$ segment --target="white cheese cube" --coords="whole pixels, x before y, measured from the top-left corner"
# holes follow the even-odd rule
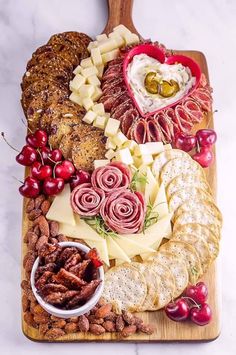
[[[134,151],[134,155],[137,156],[147,155],[150,154],[147,146],[145,145],[147,144],[139,144],[135,147]]]
[[[92,60],[89,56],[88,58],[82,59],[80,63],[81,67],[83,68],[87,68],[93,66]]]
[[[94,101],[98,101],[99,99],[102,95],[102,91],[100,87],[96,86],[94,88],[94,92],[92,96],[92,100]]]
[[[79,105],[82,105],[82,100],[81,96],[77,93],[76,92],[72,92],[70,96],[69,97],[70,100],[75,103]]]
[[[129,149],[133,155],[136,146],[139,145],[133,140],[129,140],[127,141],[123,144],[123,147],[126,148],[126,147],[129,148]]]
[[[123,148],[125,149],[122,149],[116,152],[115,157],[116,160],[119,161],[123,162],[125,164],[129,165],[133,165],[134,163],[133,158],[131,154],[129,149],[127,148]]]
[[[119,35],[119,34],[115,32],[111,32],[109,35],[109,38],[111,38],[115,40],[117,44],[117,45],[119,48],[123,46],[124,46],[125,42],[121,35]]]
[[[84,98],[82,101],[83,106],[87,111],[91,109],[93,105],[93,102],[91,98],[87,97],[88,98]]]
[[[164,150],[163,147],[163,143],[161,142],[148,142],[145,144],[148,149],[149,153],[149,154],[156,155],[160,153]]]
[[[110,117],[108,120],[105,130],[105,136],[110,137],[114,136],[118,132],[120,124],[120,121],[117,120]]]
[[[97,104],[96,103],[93,107],[93,111],[98,115],[103,115],[105,114],[104,105],[101,103]]]
[[[75,75],[80,73],[82,68],[79,64],[74,70],[73,72]]]
[[[115,49],[117,49],[117,44],[115,40],[111,38],[107,39],[98,43],[98,47],[100,51],[101,54],[106,53]]]
[[[111,51],[106,53],[102,54],[102,59],[104,64],[106,64],[108,62],[117,58],[119,54],[119,49],[115,49]]]
[[[81,72],[82,75],[86,78],[87,78],[93,75],[97,75],[98,73],[98,71],[96,67],[94,66],[90,66],[90,67],[82,69]]]
[[[93,95],[94,91],[95,90],[93,85],[89,84],[85,84],[81,86],[79,90],[79,93],[82,98],[91,97]]]
[[[97,116],[96,113],[90,110],[85,114],[85,115],[82,120],[85,122],[89,124],[92,124],[94,120],[95,120]]]
[[[153,163],[153,156],[150,154],[146,154],[148,155],[141,155],[140,160],[141,158],[141,163],[144,165],[149,165]]]
[[[87,83],[88,83],[94,86],[100,86],[101,84],[101,83],[97,76],[95,75],[93,75],[87,78]]]
[[[114,158],[116,154],[114,151],[115,150],[110,149],[106,152],[105,157],[110,160]]]
[[[91,49],[96,48],[98,43],[98,41],[92,41],[94,42],[90,42],[87,48],[88,51],[91,52]]]
[[[79,74],[75,75],[75,76],[71,82],[70,80],[70,90],[73,91],[78,92],[80,88],[84,83],[85,85],[85,79],[82,75]]]
[[[110,160],[106,159],[101,159],[103,160],[94,160],[94,169],[105,166],[110,163]]]
[[[104,130],[104,129],[106,125],[107,120],[105,116],[97,116],[93,123],[94,126],[96,127]]]
[[[168,150],[172,149],[172,148],[171,144],[166,144],[162,147],[164,147],[164,150]]]
[[[115,27],[114,26],[113,32],[117,33],[121,35],[123,37],[127,34],[131,34],[131,31],[126,27],[122,24],[119,25]]]
[[[109,112],[105,112],[104,116],[107,118],[110,118],[110,113]]]
[[[96,40],[99,42],[100,41],[106,40],[108,38],[106,34],[104,33],[96,36]]]
[[[112,138],[113,142],[118,146],[116,147],[120,147],[128,140],[126,136],[120,131]]]
[[[103,75],[104,69],[104,65],[102,64],[97,66],[98,74],[97,75],[99,79],[101,79]]]
[[[126,45],[130,45],[134,44],[139,43],[139,36],[135,34],[125,34],[124,38],[126,43]]]
[[[92,48],[91,51],[91,56],[93,63],[95,66],[100,65],[103,63],[101,55],[100,50],[99,48]]]
[[[116,145],[113,141],[111,137],[108,137],[107,141],[106,142],[105,148],[107,149],[111,149],[115,150],[116,149]]]

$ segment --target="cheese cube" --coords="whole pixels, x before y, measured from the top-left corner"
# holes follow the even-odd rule
[[[113,141],[111,137],[109,137],[106,142],[105,148],[109,150],[110,149],[116,150],[114,149],[116,149],[116,145]]]
[[[112,118],[109,118],[105,129],[105,136],[110,137],[114,136],[118,131],[119,129],[120,123],[121,122],[117,120]]]
[[[110,118],[110,113],[109,112],[105,112],[104,116],[107,118]]]
[[[129,148],[129,149],[133,155],[136,146],[139,145],[133,140],[129,140],[127,141],[123,144],[123,148],[127,148],[125,147]]]
[[[94,120],[95,120],[97,116],[96,113],[90,110],[85,114],[85,115],[82,120],[83,121],[89,124],[92,124]]]
[[[106,64],[108,62],[117,58],[119,54],[119,49],[115,49],[111,51],[104,54],[102,54],[102,59],[104,64]]]
[[[115,40],[111,38],[108,39],[103,41],[102,41],[98,43],[98,47],[100,51],[101,54],[106,53],[115,49],[117,49],[117,44]]]
[[[140,160],[141,158],[141,163],[144,165],[148,165],[152,164],[153,160],[153,156],[150,154],[146,154],[148,155],[141,155]]]
[[[93,95],[94,91],[95,90],[93,85],[89,84],[85,84],[81,86],[79,90],[79,93],[82,98],[91,97]]]
[[[145,145],[147,146],[149,153],[149,154],[156,155],[160,153],[164,150],[163,147],[163,143],[161,142],[147,142]]]
[[[110,160],[115,157],[116,154],[114,150],[110,149],[106,152],[105,157]]]
[[[95,75],[93,75],[87,78],[87,83],[88,83],[94,86],[100,86],[101,84],[101,83],[97,76]]]
[[[91,109],[93,105],[93,102],[91,98],[87,97],[88,98],[84,98],[82,101],[83,106],[87,111]]]
[[[75,75],[80,73],[82,68],[79,64],[74,70],[73,72]]]
[[[119,25],[115,27],[114,27],[113,31],[116,33],[120,34],[123,38],[126,34],[131,34],[131,31],[126,27],[122,24]]]
[[[130,45],[134,44],[139,43],[139,36],[136,34],[125,34],[124,38],[126,43],[126,45]]]
[[[168,150],[172,149],[172,148],[171,144],[166,144],[162,147],[164,147],[164,150]]]
[[[82,75],[86,78],[87,78],[93,75],[97,75],[98,73],[98,71],[96,67],[94,66],[90,66],[90,67],[82,69],[81,72]]]
[[[81,86],[85,83],[85,79],[82,75],[78,74],[76,75],[75,76],[71,82],[70,80],[70,90],[73,91],[78,92]]]
[[[133,165],[134,163],[133,158],[131,154],[129,149],[127,148],[123,148],[125,149],[120,149],[120,150],[116,152],[115,157],[116,160],[119,161],[123,162],[125,164],[129,165]]]
[[[97,41],[102,41],[107,39],[108,38],[106,34],[104,32],[103,34],[97,35],[96,38]]]
[[[147,144],[139,144],[135,147],[134,151],[134,155],[137,156],[147,155],[150,154],[147,146],[145,145]]]
[[[125,42],[121,35],[117,34],[119,33],[112,32],[109,34],[109,38],[111,38],[115,40],[117,44],[117,45],[119,48],[123,46],[124,46]]]
[[[94,88],[94,92],[92,96],[92,100],[94,101],[98,101],[99,99],[102,95],[102,91],[100,87],[96,86]]]
[[[101,79],[103,75],[104,69],[104,65],[102,64],[97,66],[98,74],[97,75],[99,79]]]
[[[70,96],[69,97],[70,100],[75,103],[79,105],[82,105],[82,100],[81,96],[77,93],[76,92],[72,92]]]
[[[110,163],[110,160],[106,159],[101,159],[103,160],[94,160],[94,169],[105,166]]]
[[[91,51],[91,56],[93,63],[95,66],[100,65],[104,62],[102,62],[101,52],[100,54],[100,49],[98,48],[92,48]]]
[[[94,42],[90,42],[87,48],[88,51],[91,52],[91,49],[96,48],[98,43],[98,41],[92,41]]]
[[[93,107],[93,111],[98,115],[103,115],[105,114],[104,105],[101,103],[97,104],[96,103]]]
[[[106,125],[107,120],[105,116],[97,116],[94,122],[93,123],[94,126],[96,127],[104,130],[104,129]]]
[[[112,139],[115,144],[119,147],[120,147],[128,140],[126,136],[120,131],[112,138]]]
[[[87,68],[93,66],[92,60],[89,56],[88,58],[82,59],[80,63],[81,67],[83,68]]]

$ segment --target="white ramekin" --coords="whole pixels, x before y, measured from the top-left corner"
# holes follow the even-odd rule
[[[49,313],[55,316],[62,318],[68,318],[82,315],[86,313],[94,307],[99,300],[101,296],[103,290],[104,278],[104,270],[102,266],[98,268],[99,279],[102,281],[97,288],[93,296],[81,307],[70,310],[64,310],[56,307],[45,302],[41,296],[39,295],[35,286],[35,273],[38,267],[39,261],[39,256],[35,261],[31,273],[31,278],[30,278],[32,290],[39,304]],[[91,249],[81,243],[73,242],[60,242],[59,245],[66,247],[76,247],[80,250],[84,251],[86,253]]]

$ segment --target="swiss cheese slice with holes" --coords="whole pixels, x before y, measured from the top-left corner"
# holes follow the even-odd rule
[[[104,289],[102,296],[107,302],[112,304],[115,311],[119,313],[123,310],[134,312],[142,305],[146,297],[147,293],[147,284],[145,279],[143,275],[136,268],[129,264],[123,264],[123,265],[114,267],[109,270],[105,275]]]
[[[181,259],[186,262],[186,264],[188,271],[189,277],[189,281],[194,284],[196,283],[196,282],[202,274],[203,273],[200,260],[198,255],[194,247],[187,243],[180,241],[173,241],[171,240],[166,243],[162,244],[161,248],[160,246],[160,251],[167,251],[172,253],[176,255]]]
[[[175,291],[173,294],[173,298],[175,298],[182,294],[186,287],[187,287],[189,280],[188,270],[187,269],[186,264],[183,260],[179,258],[174,254],[170,252],[164,251],[159,251],[150,259],[152,260],[161,262],[161,263],[169,268],[174,278],[175,282]]]

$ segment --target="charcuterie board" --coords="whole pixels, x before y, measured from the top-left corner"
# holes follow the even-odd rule
[[[167,318],[163,310],[151,312],[140,312],[138,315],[147,323],[156,325],[152,334],[136,333],[128,337],[122,338],[115,332],[110,332],[99,335],[95,335],[88,332],[69,332],[56,339],[47,339],[36,329],[28,324],[24,318],[24,314],[22,314],[22,326],[23,332],[30,340],[38,341],[77,342],[75,341],[89,342],[93,341],[110,342],[116,342],[120,341],[131,342],[190,341],[208,341],[216,339],[219,335],[220,331],[220,313],[219,296],[217,281],[217,264],[215,260],[202,278],[207,285],[209,294],[208,302],[211,306],[213,316],[210,324],[200,327],[188,322],[174,322]],[[109,34],[115,27],[121,24],[125,25],[132,33],[137,33],[132,20],[132,9],[133,1],[112,0],[108,0],[109,10],[109,16],[108,21],[103,33]],[[182,55],[193,59],[199,66],[202,72],[209,81],[207,63],[204,54],[200,52],[191,50],[185,51],[174,50],[172,54],[177,55]],[[206,178],[216,199],[216,163],[214,162],[209,168],[205,169]],[[213,116],[210,111],[199,124],[195,124],[192,132],[197,132],[199,129],[206,128],[214,129]],[[28,201],[24,198],[23,219],[23,227],[22,234],[23,238],[29,229],[31,225],[26,213]],[[23,260],[27,252],[27,245],[22,238],[22,258]],[[22,280],[25,280],[25,272],[22,266]],[[25,174],[28,175],[28,170]]]

